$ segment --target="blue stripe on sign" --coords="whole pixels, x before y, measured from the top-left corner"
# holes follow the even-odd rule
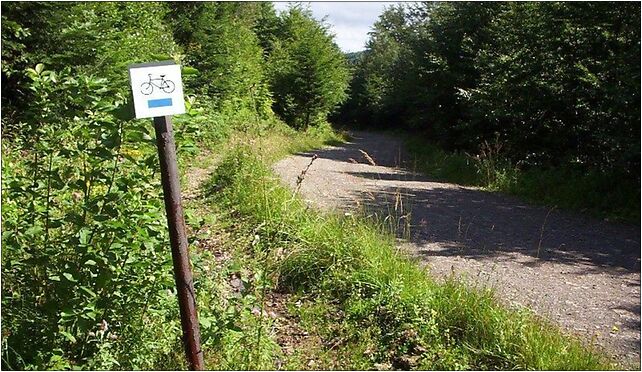
[[[148,108],[164,107],[168,106],[172,106],[172,99],[170,98],[162,98],[164,99],[160,99],[148,100]]]

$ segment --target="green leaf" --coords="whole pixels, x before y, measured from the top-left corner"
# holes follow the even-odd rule
[[[63,276],[68,280],[71,282],[72,282],[76,283],[77,281],[73,276],[72,274],[68,273],[63,273]]]
[[[204,317],[199,319],[199,322],[202,328],[206,329],[210,328],[212,323],[209,318],[206,318]]]
[[[67,340],[73,343],[76,343],[76,339],[73,335],[68,332],[64,331],[60,331],[59,333],[63,335]]]
[[[196,68],[188,66],[184,66],[186,67],[182,67],[181,71],[182,75],[197,75],[199,72]]]
[[[44,69],[44,65],[41,63],[39,64],[37,64],[35,68],[35,72],[38,74],[41,74]]]
[[[97,296],[95,292],[94,292],[90,289],[88,287],[82,286],[80,288],[92,297],[92,298]]]
[[[126,121],[131,120],[135,118],[135,113],[132,99],[130,99],[124,104],[119,106],[114,110],[110,113],[118,120]]]
[[[42,227],[38,226],[32,226],[25,231],[25,235],[30,236],[38,236],[43,231]]]
[[[88,238],[90,231],[88,228],[82,228],[79,232],[79,238],[80,244],[85,245],[88,243]]]
[[[29,77],[35,80],[35,77],[39,76],[38,75],[38,74],[35,70],[31,68],[28,68],[24,70],[26,71],[26,72]]]

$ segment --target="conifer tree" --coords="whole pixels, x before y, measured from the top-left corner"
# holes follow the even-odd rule
[[[296,6],[281,15],[280,26],[280,37],[274,42],[269,61],[271,87],[275,98],[274,110],[289,124],[298,128],[305,128],[312,124],[326,120],[328,114],[347,97],[348,70],[346,59],[333,40],[327,26],[314,20],[309,10]]]

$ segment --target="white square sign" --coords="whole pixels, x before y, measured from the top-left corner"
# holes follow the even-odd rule
[[[181,67],[172,61],[164,61],[162,62],[156,62],[131,65],[129,67],[130,81],[132,89],[135,113],[136,118],[146,118],[180,114],[185,113],[185,109],[181,76]]]

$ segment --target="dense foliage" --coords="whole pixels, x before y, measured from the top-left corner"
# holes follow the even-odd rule
[[[180,3],[169,3],[172,10],[168,18],[175,26],[173,34],[186,51],[186,63],[196,68],[200,73],[200,77],[192,82],[192,87],[212,98],[219,109],[230,111],[239,111],[248,110],[252,113],[258,113],[262,117],[269,116],[271,101],[265,74],[264,52],[253,29],[256,24],[263,23],[257,8],[263,6],[259,3]]]
[[[174,118],[179,156],[183,161],[193,156],[204,140],[221,140],[234,129],[263,128],[279,121],[270,108],[273,103],[267,71],[268,52],[278,40],[282,21],[269,3],[74,3],[2,2],[2,367],[9,369],[59,369],[75,367],[94,369],[181,369],[180,329],[158,172],[157,156],[150,121],[131,119],[127,65],[134,63],[172,59],[184,66],[187,114]],[[206,273],[207,252],[193,251],[197,291],[212,295],[199,297],[205,346],[212,347],[229,333],[229,319],[240,319],[241,305],[229,309],[212,299],[219,295],[213,278],[224,273]],[[319,25],[305,12],[303,26],[317,33]],[[325,78],[323,74],[307,76],[308,81]],[[336,92],[319,91],[333,101]],[[291,54],[312,52],[302,47]]]
[[[351,88],[352,94],[343,111],[342,119],[369,126],[408,128],[425,132],[426,136],[451,150],[462,150],[476,154],[491,151],[521,167],[564,167],[618,176],[639,186],[640,168],[640,5],[636,3],[579,3],[557,2],[501,3],[443,2],[391,7],[386,10],[376,23],[366,50],[357,62]]]
[[[149,125],[142,121],[120,120],[116,114],[125,103],[128,90],[127,64],[153,59],[166,59],[178,50],[160,19],[165,11],[160,4],[96,4],[81,3],[71,6],[3,3],[3,17],[13,17],[16,33],[2,37],[18,37],[25,47],[7,60],[6,78],[12,89],[3,91],[3,231],[2,270],[3,368],[65,368],[80,362],[91,368],[112,368],[120,363],[125,368],[149,368],[157,363],[160,356],[178,345],[173,295],[166,290],[172,288],[171,263],[167,254],[163,209],[155,173],[157,167]],[[153,345],[140,340],[149,337],[161,337],[167,341]],[[133,29],[161,42],[153,43],[133,35]],[[31,24],[33,15],[40,22]],[[153,357],[141,358],[146,353]]]
[[[335,107],[347,98],[345,91],[347,87],[348,71],[345,58],[333,41],[327,27],[314,21],[310,12],[294,6],[282,17],[279,37],[273,45],[269,60],[271,82],[275,99],[275,110],[289,125],[306,128],[311,124],[322,122]]]

